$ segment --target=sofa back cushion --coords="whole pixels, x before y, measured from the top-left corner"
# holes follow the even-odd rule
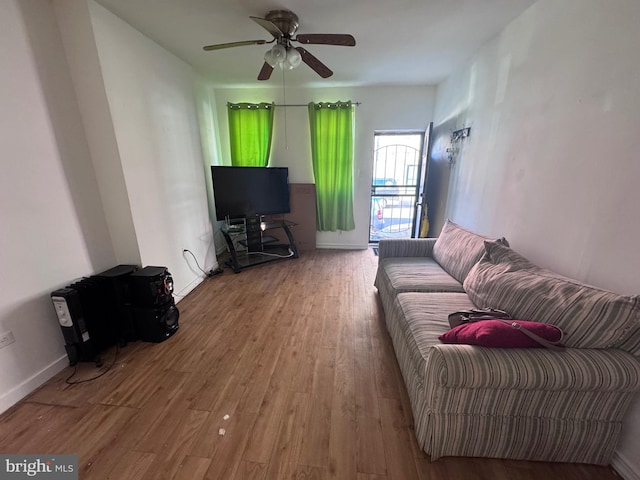
[[[587,285],[538,267],[511,249],[497,242],[486,242],[484,255],[469,273],[464,282],[465,290],[475,305],[505,310],[513,317],[556,325],[565,332],[565,346],[577,348],[619,348],[640,356],[640,296],[624,296]]]
[[[457,280],[462,283],[471,269],[479,260],[485,252],[484,245],[484,240],[493,240],[488,237],[482,236],[461,227],[450,220],[446,220],[440,235],[434,245],[432,255],[439,265],[448,273]],[[508,245],[505,239],[500,239],[500,241]]]

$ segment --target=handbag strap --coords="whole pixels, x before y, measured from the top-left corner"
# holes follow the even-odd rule
[[[486,308],[482,309],[474,309],[462,313],[467,313],[472,319],[475,316],[479,316],[483,317],[487,316],[491,316],[491,318],[506,319],[511,319],[512,317],[505,311],[492,308]]]
[[[549,349],[557,351],[564,351],[564,346],[562,343],[564,333],[560,328],[561,337],[558,341],[554,342],[549,341],[541,337],[517,322],[508,320],[497,319],[504,323],[509,325],[523,333],[541,345]]]

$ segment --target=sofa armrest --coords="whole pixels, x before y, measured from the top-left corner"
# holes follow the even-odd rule
[[[431,349],[427,367],[426,377],[442,388],[538,390],[555,391],[565,390],[576,391],[620,391],[631,392],[640,390],[640,361],[622,350],[568,349],[560,353],[540,348],[532,349],[505,349],[487,348],[464,345],[436,345]]]
[[[378,245],[379,251],[379,259],[391,257],[431,257],[434,245],[437,238],[389,238],[380,240]]]
[[[590,463],[605,465],[610,462],[620,435],[621,426],[630,405],[636,399],[640,381],[640,361],[622,350],[568,349],[562,353],[541,349],[494,349],[461,345],[436,345],[429,349],[423,405],[418,413],[416,431],[432,461],[445,456],[490,457],[565,462]]]

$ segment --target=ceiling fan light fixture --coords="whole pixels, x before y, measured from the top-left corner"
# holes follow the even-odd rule
[[[278,44],[273,46],[270,50],[265,53],[264,59],[267,63],[273,67],[285,61],[287,56],[287,49],[282,45]]]
[[[270,49],[265,53],[264,58],[265,62],[271,66],[271,67],[275,67],[277,65],[277,61],[273,58],[273,53],[271,49]]]
[[[287,49],[285,64],[287,68],[290,69],[296,68],[302,62],[302,58],[299,52],[294,48],[291,47]]]

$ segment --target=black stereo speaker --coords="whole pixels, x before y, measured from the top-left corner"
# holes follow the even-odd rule
[[[129,296],[132,307],[147,307],[158,308],[173,302],[173,279],[167,268],[163,266],[148,266],[131,273],[128,278],[129,284]]]
[[[172,298],[170,302],[163,306],[151,308],[149,307],[133,307],[132,309],[135,326],[141,340],[143,341],[159,343],[165,340],[175,333],[179,327],[179,311]]]
[[[101,294],[106,303],[103,314],[107,316],[114,330],[117,341],[121,346],[128,342],[137,340],[138,338],[128,307],[130,300],[129,301],[130,276],[140,268],[136,265],[123,264],[99,273],[91,278],[100,279],[103,283],[103,287],[101,290]]]

